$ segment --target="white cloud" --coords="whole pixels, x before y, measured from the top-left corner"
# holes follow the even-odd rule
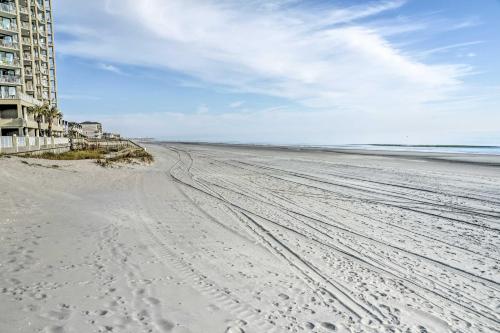
[[[443,46],[436,48],[431,49],[421,52],[421,56],[427,56],[438,53],[443,53],[457,48],[462,49],[467,47],[485,43],[483,42],[485,41],[481,41],[477,40],[479,41],[475,41],[459,43]]]
[[[109,64],[100,63],[99,65],[98,63],[98,68],[102,70],[111,72],[117,74],[124,75],[124,74],[121,69],[113,65]]]
[[[199,115],[201,114],[205,114],[209,112],[209,109],[207,105],[203,104],[201,105],[197,108],[197,112],[195,112]]]
[[[230,109],[231,108],[239,108],[245,104],[245,102],[243,101],[236,101],[229,104]]]
[[[324,7],[319,8],[300,6],[284,7],[281,0],[261,11],[264,1],[242,2],[238,1],[148,0],[141,1],[123,0],[108,0],[104,2],[94,0],[86,1],[84,6],[75,0],[69,0],[60,5],[61,9],[68,7],[79,16],[67,11],[63,16],[74,21],[71,25],[64,25],[64,32],[75,36],[59,45],[60,52],[115,63],[129,64],[176,70],[205,82],[223,86],[236,91],[257,93],[285,97],[309,107],[318,107],[375,112],[399,112],[404,108],[418,108],[424,103],[446,99],[449,94],[460,87],[462,77],[468,73],[469,67],[453,64],[426,64],[418,61],[395,47],[375,30],[356,21],[402,6],[405,1],[382,1],[346,8]],[[107,65],[108,70],[114,71],[115,66]],[[94,33],[88,31],[91,26]]]

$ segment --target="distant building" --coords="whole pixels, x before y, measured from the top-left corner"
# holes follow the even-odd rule
[[[121,135],[117,133],[111,133],[105,132],[107,133],[103,133],[103,139],[120,139],[121,137]]]
[[[102,126],[102,124],[97,122],[86,121],[81,123],[83,136],[90,138],[101,139],[103,135]]]
[[[84,136],[83,133],[83,128],[81,124],[80,123],[72,122],[68,122],[68,136],[72,137],[73,138],[80,138]]]

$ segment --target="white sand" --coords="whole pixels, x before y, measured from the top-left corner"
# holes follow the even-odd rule
[[[419,156],[383,156],[176,144],[150,147],[156,158],[154,165],[103,169],[89,161],[63,162],[27,160],[44,165],[25,165],[18,158],[0,159],[0,332],[131,332],[496,332],[500,331],[500,168],[492,165],[454,162]]]

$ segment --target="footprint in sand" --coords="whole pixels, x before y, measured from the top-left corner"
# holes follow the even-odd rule
[[[309,322],[306,322],[308,323],[305,323],[305,328],[311,330],[312,330],[316,327],[315,326],[313,323]]]
[[[242,327],[247,325],[247,322],[243,320],[238,320],[231,322],[225,331],[225,333],[245,333],[244,329]]]
[[[157,299],[153,297],[149,297],[145,299],[146,302],[153,306],[157,306],[161,303],[160,300]]]
[[[63,326],[53,326],[49,327],[46,327],[44,331],[44,332],[49,333],[64,333],[66,332]]]
[[[175,326],[173,323],[167,320],[163,319],[160,319],[155,321],[155,324],[161,332],[172,332]]]
[[[282,300],[288,300],[290,297],[287,295],[283,293],[281,293],[277,296]]]
[[[333,324],[328,322],[324,322],[320,324],[322,325],[321,326],[326,329],[332,331],[336,331],[336,326]]]
[[[64,304],[60,304],[57,310],[52,310],[45,313],[41,314],[41,316],[55,321],[59,321],[66,320],[71,316],[72,312],[69,305]]]

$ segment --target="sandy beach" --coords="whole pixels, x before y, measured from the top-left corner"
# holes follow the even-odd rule
[[[444,154],[415,154],[349,151],[323,151],[237,146],[162,143],[146,145],[155,158],[154,164],[103,168],[90,161],[51,161],[0,157],[0,333],[125,332],[228,333],[277,332],[500,332],[500,157]]]

